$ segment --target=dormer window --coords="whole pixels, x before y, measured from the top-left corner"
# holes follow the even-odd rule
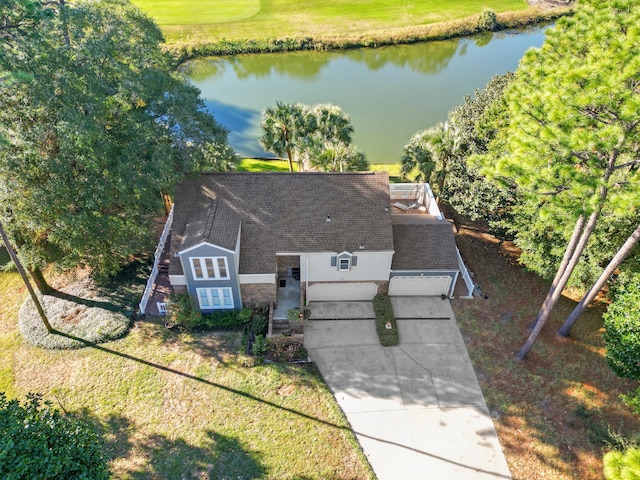
[[[338,267],[339,271],[349,271],[351,268],[351,257],[342,257],[344,258],[339,258],[339,262]]]
[[[357,257],[348,252],[344,251],[336,256],[331,257],[331,267],[337,267],[338,271],[343,272],[349,271],[356,266],[357,262]]]

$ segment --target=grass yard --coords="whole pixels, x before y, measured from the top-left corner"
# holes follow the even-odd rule
[[[95,425],[104,437],[114,479],[211,479],[230,478],[297,479],[367,479],[374,477],[343,415],[315,367],[310,365],[269,364],[243,368],[239,334],[177,334],[153,322],[139,320],[125,338],[93,348],[62,351],[43,350],[27,344],[18,332],[17,312],[27,293],[16,272],[0,272],[0,391],[5,391],[10,398],[24,398],[27,392],[38,392],[69,414],[79,414]]]
[[[638,383],[618,378],[607,365],[602,337],[602,305],[588,308],[573,329],[571,339],[558,338],[555,333],[576,304],[576,298],[563,297],[526,360],[521,363],[513,358],[528,337],[530,327],[550,285],[517,264],[518,250],[509,242],[501,243],[476,225],[463,225],[456,239],[460,250],[482,291],[489,294],[489,299],[454,300],[453,307],[486,400],[493,415],[499,438],[515,480],[543,479],[556,480],[594,480],[602,478],[602,454],[618,442],[617,433],[630,437],[640,433],[640,418],[622,403],[619,396],[634,391]]]
[[[197,2],[185,0],[132,0],[141,8],[152,16],[162,28],[169,42],[189,40],[209,41],[293,37],[342,37],[347,31],[350,35],[367,34],[383,31],[390,31],[456,20],[479,14],[483,8],[491,7],[496,13],[520,11],[529,8],[526,0],[461,0],[453,2],[449,0],[358,0],[354,1],[336,0],[313,0],[292,2],[287,0],[205,0]]]
[[[268,160],[243,158],[238,167],[238,171],[253,172],[275,171],[280,172],[289,172],[288,162],[285,160]],[[371,164],[369,170],[372,171],[385,171],[389,173],[390,177],[400,178],[400,170],[401,166],[398,162],[394,164]],[[297,169],[297,164],[293,166]]]

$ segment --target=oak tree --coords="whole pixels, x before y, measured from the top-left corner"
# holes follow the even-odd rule
[[[192,170],[206,168],[224,158],[233,159],[234,154],[227,144],[226,133],[206,111],[198,91],[176,72],[172,59],[161,48],[162,34],[152,20],[125,0],[80,1],[67,4],[61,0],[49,14],[28,17],[16,35],[1,38],[0,78],[8,78],[8,72],[21,72],[10,81],[0,81],[0,134],[8,143],[0,152],[0,200],[2,221],[40,288],[48,288],[39,268],[53,260],[60,268],[91,267],[96,274],[112,274],[133,255],[147,248],[153,240],[153,218],[162,211],[162,193],[170,192],[174,184]],[[30,2],[13,0],[3,12],[4,18],[24,18],[20,9]]]

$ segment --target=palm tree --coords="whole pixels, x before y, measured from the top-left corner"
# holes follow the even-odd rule
[[[401,173],[404,177],[408,177],[417,170],[416,174],[413,180],[417,182],[429,183],[436,166],[430,149],[427,144],[428,142],[428,130],[418,132],[412,136],[409,143],[404,148],[404,154],[401,160]]]
[[[260,145],[266,150],[282,157],[286,153],[288,159],[290,172],[293,172],[293,156],[301,146],[301,140],[305,137],[306,131],[304,116],[304,107],[299,104],[290,104],[277,101],[275,107],[268,107],[263,111],[261,125],[264,134],[259,138]]]
[[[460,161],[463,155],[463,147],[460,134],[454,126],[448,122],[438,124],[430,129],[416,133],[405,148],[405,153],[402,159],[401,173],[406,176],[417,168],[419,173],[417,179],[428,183],[435,172],[438,194],[442,195],[445,189],[446,177],[451,168],[452,163]]]
[[[341,141],[330,141],[324,143],[321,148],[312,149],[311,158],[312,165],[322,171],[340,172],[349,171],[358,171],[367,170],[369,165],[363,152],[358,151],[356,147],[345,143]]]
[[[306,107],[303,114],[304,116],[306,135],[301,144],[302,156],[301,165],[308,162],[317,167],[324,168],[327,160],[316,159],[311,160],[314,156],[322,153],[325,149],[325,145],[331,145],[330,149],[335,149],[341,145],[346,149],[351,143],[352,139],[351,137],[354,130],[348,115],[344,113],[340,107],[329,104],[318,104],[311,107]]]
[[[349,145],[352,140],[352,135],[354,130],[349,115],[343,112],[340,107],[329,104],[318,104],[313,107],[311,113],[315,118],[315,129],[319,135],[326,141],[339,141]]]

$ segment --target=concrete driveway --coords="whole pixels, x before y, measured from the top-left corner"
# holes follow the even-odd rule
[[[344,316],[368,311],[363,305],[339,303],[332,309],[330,303],[310,304],[311,320],[305,326],[305,346],[346,415],[379,480],[415,479],[446,480],[471,479],[511,479],[510,474],[489,413],[448,300],[437,298],[396,297],[392,299],[399,329],[400,345],[396,347],[380,347],[373,319],[348,319]],[[333,320],[318,320],[320,311],[324,317]]]

